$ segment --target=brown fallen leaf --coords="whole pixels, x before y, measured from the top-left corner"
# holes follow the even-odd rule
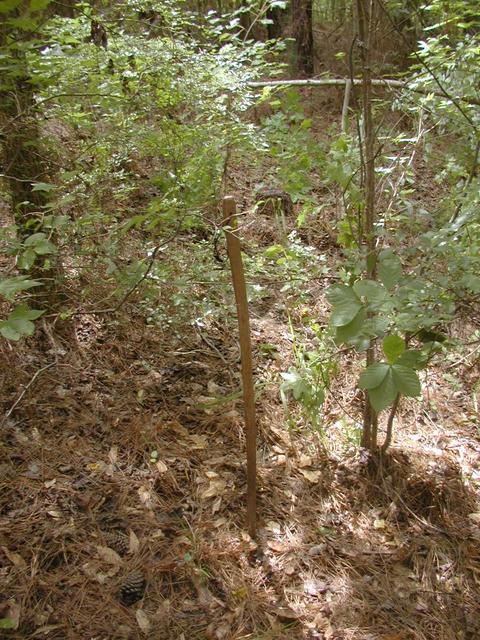
[[[100,546],[96,546],[98,556],[103,560],[109,564],[116,565],[122,565],[122,560],[119,554],[115,551],[109,547],[102,546],[98,545]]]
[[[139,627],[144,635],[146,635],[150,632],[151,628],[151,624],[149,619],[145,612],[141,609],[137,609],[135,616]]]
[[[7,547],[3,546],[1,548],[5,555],[10,561],[12,564],[18,568],[24,569],[27,566],[25,561],[21,555],[15,552],[11,552]]]
[[[200,498],[203,500],[208,498],[215,497],[222,494],[226,487],[226,483],[223,479],[210,480],[209,487],[200,494]]]
[[[320,480],[322,474],[321,471],[313,471],[305,469],[299,469],[300,472],[310,483],[315,484]]]
[[[130,530],[129,537],[129,553],[133,554],[138,552],[140,544],[138,537],[136,535],[133,530]]]

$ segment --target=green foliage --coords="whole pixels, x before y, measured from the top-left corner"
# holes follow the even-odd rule
[[[0,333],[5,339],[16,341],[25,336],[30,336],[34,333],[35,326],[32,321],[43,315],[44,311],[31,309],[25,304],[20,304],[14,308],[12,312],[8,316],[6,320],[0,321]]]

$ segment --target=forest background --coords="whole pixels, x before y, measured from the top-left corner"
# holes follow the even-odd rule
[[[0,601],[0,622],[8,637],[121,637],[294,638],[473,639],[478,637],[479,444],[478,393],[480,268],[479,157],[480,18],[476,1],[418,0],[183,2],[74,2],[3,0],[0,4],[1,275],[0,280],[2,383],[2,545],[6,588]],[[255,542],[245,534],[242,414],[235,308],[223,235],[223,196],[236,198],[251,314],[258,421],[259,536]],[[124,589],[137,583],[140,606],[128,609]]]

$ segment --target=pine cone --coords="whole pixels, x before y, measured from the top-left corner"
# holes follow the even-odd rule
[[[123,533],[119,531],[114,531],[112,532],[108,532],[104,534],[105,539],[107,546],[114,550],[121,556],[127,554],[129,550],[129,540],[128,536]]]
[[[144,594],[146,586],[146,580],[143,573],[139,569],[129,574],[120,589],[119,593],[119,597],[122,602],[128,606],[133,604],[142,598]]]

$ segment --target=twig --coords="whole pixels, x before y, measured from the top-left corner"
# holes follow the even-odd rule
[[[464,356],[455,362],[444,368],[447,370],[454,368],[466,360],[467,360],[474,354],[478,351],[480,350],[480,343],[478,346],[469,353]]]
[[[5,422],[10,416],[21,401],[30,387],[31,387],[40,374],[57,364],[57,360],[43,367],[36,372],[28,383],[24,388],[16,400],[13,404],[7,411],[2,421],[2,427]]]
[[[386,435],[385,440],[381,448],[381,453],[384,454],[387,450],[390,445],[391,445],[393,433],[393,424],[394,420],[399,404],[400,399],[400,395],[398,392],[390,411],[387,424]]]

